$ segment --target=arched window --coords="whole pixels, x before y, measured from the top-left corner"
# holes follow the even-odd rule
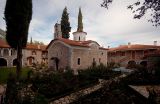
[[[35,58],[31,56],[27,58],[28,64],[29,65],[33,65],[35,60]]]
[[[36,51],[32,51],[32,55],[36,55]]]
[[[99,58],[99,63],[101,63],[101,58]]]
[[[143,61],[139,63],[141,64],[140,65],[144,66],[142,67],[147,67],[147,61]]]
[[[77,63],[79,66],[80,64],[80,58],[78,58]]]
[[[11,56],[16,54],[16,52],[13,48],[11,51]]]
[[[9,50],[8,49],[4,49],[3,54],[5,56],[9,56]]]

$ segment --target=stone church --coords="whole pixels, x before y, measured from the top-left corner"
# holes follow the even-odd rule
[[[55,24],[54,29],[54,38],[49,44],[47,47],[48,55],[48,67],[56,70],[63,69],[64,69],[67,67],[69,67],[75,71],[79,70],[77,69],[82,69],[90,67],[93,63],[93,62],[97,64],[95,65],[99,65],[101,63],[105,65],[107,65],[107,49],[100,46],[96,41],[90,40],[86,40],[87,32],[85,32],[83,31],[83,27],[82,18],[81,9],[79,9],[78,22],[78,27],[76,32],[73,32],[73,40],[67,39],[62,38],[61,27],[61,25],[57,23]]]

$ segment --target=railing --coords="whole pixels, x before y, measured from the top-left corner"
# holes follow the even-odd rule
[[[120,63],[126,61],[126,60],[130,60],[130,57],[125,57],[119,60]]]

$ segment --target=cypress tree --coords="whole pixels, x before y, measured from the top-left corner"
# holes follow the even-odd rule
[[[67,7],[65,7],[62,14],[61,23],[62,39],[63,38],[64,38],[68,39],[70,36],[69,32],[70,32],[71,29],[69,19],[69,13],[67,13]]]
[[[17,76],[17,79],[19,79],[22,66],[22,48],[25,48],[27,43],[28,33],[29,26],[32,16],[32,0],[7,0],[6,3],[5,12],[4,12],[6,24],[6,30],[7,28],[6,35],[6,39],[8,43],[11,47],[16,49],[17,51],[17,68],[16,72]]]
[[[81,8],[79,8],[78,21],[78,26],[77,31],[79,32],[83,32],[83,24],[82,20],[83,16],[82,18]]]

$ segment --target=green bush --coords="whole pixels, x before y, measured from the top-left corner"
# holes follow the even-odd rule
[[[9,73],[11,73],[15,75],[16,73],[16,67],[10,67],[12,68],[5,67],[7,68],[0,68],[0,84],[5,83],[7,83],[7,78],[8,80]],[[31,69],[27,67],[24,68],[22,68],[21,77],[21,79],[26,79],[27,77],[28,70],[29,72]]]

